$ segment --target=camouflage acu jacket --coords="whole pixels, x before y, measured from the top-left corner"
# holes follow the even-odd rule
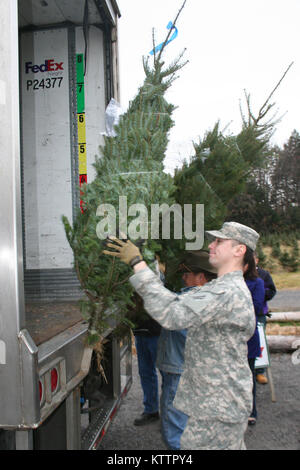
[[[242,422],[250,415],[252,407],[252,377],[247,358],[247,342],[254,332],[255,326],[255,315],[251,295],[244,281],[241,271],[232,272],[220,277],[201,287],[195,287],[185,294],[179,296],[166,289],[158,278],[148,267],[131,276],[130,282],[144,301],[144,306],[150,315],[154,318],[165,328],[173,330],[188,328],[185,352],[184,370],[180,380],[174,404],[179,409],[189,415],[197,415],[200,419],[217,418],[225,422]]]

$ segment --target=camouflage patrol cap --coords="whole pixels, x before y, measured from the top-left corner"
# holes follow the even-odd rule
[[[182,273],[191,272],[195,273],[199,273],[205,271],[215,274],[217,274],[217,270],[210,264],[209,259],[209,255],[207,251],[201,250],[196,250],[192,251],[187,251],[185,256],[177,271],[177,272]]]
[[[259,238],[259,234],[253,229],[249,227],[239,223],[235,222],[225,222],[220,230],[210,231],[206,231],[205,233],[215,238],[226,239],[232,239],[244,244],[250,248],[250,249],[255,250],[257,242]]]

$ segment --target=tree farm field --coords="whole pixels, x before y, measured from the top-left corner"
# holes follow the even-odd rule
[[[272,255],[272,247],[265,244],[262,248],[265,256],[266,256],[266,260],[264,264],[264,268],[268,270],[272,276],[274,282],[277,290],[289,290],[300,290],[300,258],[299,261],[299,265],[296,271],[292,271],[290,268],[282,266],[280,260]],[[281,253],[285,252],[292,256],[292,247],[286,244],[280,243],[280,249]],[[300,253],[300,240],[297,240],[298,248]]]
[[[271,274],[277,290],[278,291],[282,290],[287,291],[300,291],[300,262],[297,270],[293,271],[288,267],[282,265],[279,259],[272,254],[273,248],[265,244],[262,248],[265,256],[264,268],[268,270]],[[290,322],[284,321],[286,322],[268,322],[267,324],[266,331],[268,335],[287,335],[300,336],[300,322],[294,321]],[[293,254],[293,249],[289,244],[280,243],[280,252],[282,253],[287,252],[292,258]],[[300,253],[300,240],[297,240],[298,249]]]
[[[283,289],[300,290],[300,270],[299,270],[295,272],[293,272],[281,271],[272,273],[272,277],[276,286],[277,289],[279,290]]]

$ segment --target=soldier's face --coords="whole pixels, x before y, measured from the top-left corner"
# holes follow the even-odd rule
[[[209,246],[210,253],[209,254],[209,261],[215,268],[219,268],[223,266],[232,260],[234,253],[235,246],[233,246],[232,240],[216,238]]]
[[[207,282],[205,277],[203,273],[198,273],[188,272],[183,274],[182,278],[186,287],[201,286],[205,284]]]

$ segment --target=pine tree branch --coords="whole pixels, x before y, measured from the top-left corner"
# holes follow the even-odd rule
[[[273,95],[280,85],[283,80],[294,63],[295,62],[291,62],[290,64],[275,87],[274,88],[268,97],[266,101],[260,109],[259,113],[259,117],[262,112],[262,118],[266,113],[268,111],[264,112],[263,111],[264,109]],[[272,104],[273,105],[269,105],[268,110],[274,105]]]
[[[83,288],[84,284],[81,277],[79,268],[78,261],[76,261],[75,264],[75,268],[77,276],[81,286],[82,286]],[[84,289],[84,292],[90,300],[91,302],[95,302],[97,298],[92,295],[88,290]]]
[[[89,276],[89,275],[92,271],[94,268],[94,263],[90,264],[90,265],[84,277],[80,279],[82,280],[82,282],[86,281],[86,280]]]
[[[106,285],[105,292],[107,292],[110,290],[108,289],[111,283],[113,274],[114,272],[115,263],[115,259],[113,256],[112,259],[113,257],[112,262],[110,269],[109,276],[108,274],[108,279]]]
[[[158,56],[157,61],[158,62],[160,61],[162,53],[168,41],[172,31],[173,30],[180,15],[182,11],[185,6],[187,0],[184,0],[184,1],[176,16],[174,22],[173,20],[172,26],[170,29],[164,42]]]
[[[155,38],[154,27],[152,30],[152,38],[153,48],[154,64],[156,61],[156,51]]]
[[[123,284],[129,281],[129,277],[130,278],[132,274],[129,275],[129,276],[125,278],[121,281],[117,282],[112,285],[111,289],[115,289],[114,288]]]
[[[250,103],[250,94],[247,94],[245,90],[244,91],[246,99],[247,106],[248,112],[248,125],[252,124],[257,127],[259,126],[259,122],[262,120],[273,107],[276,103],[269,104],[269,102],[271,98],[279,87],[282,82],[290,69],[292,66],[294,62],[291,62],[290,64],[278,82],[274,88],[271,92],[266,100],[259,110],[257,117],[254,116],[251,110]]]

